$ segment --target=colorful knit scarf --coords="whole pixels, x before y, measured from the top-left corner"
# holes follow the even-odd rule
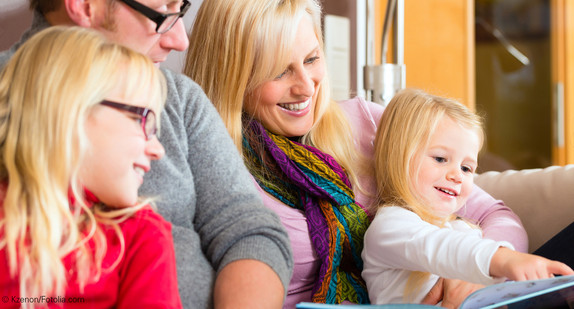
[[[313,287],[313,302],[335,304],[340,303],[346,300],[355,303],[369,303],[365,282],[361,276],[363,265],[361,254],[363,247],[363,239],[369,220],[365,210],[355,201],[350,182],[343,168],[330,156],[313,147],[304,145],[282,136],[275,135],[265,130],[258,121],[250,121],[247,125],[243,140],[243,150],[248,168],[260,186],[266,191],[284,203],[305,212],[312,243],[321,263],[319,271],[319,279]]]

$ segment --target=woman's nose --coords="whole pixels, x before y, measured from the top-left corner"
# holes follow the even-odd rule
[[[152,160],[158,160],[162,158],[165,154],[165,150],[164,148],[157,138],[157,136],[155,136],[146,142],[146,144],[145,151],[147,156]]]
[[[294,95],[301,96],[310,97],[314,95],[315,89],[315,83],[312,78],[310,74],[306,70],[302,70],[294,76],[295,80],[294,84],[292,88]]]

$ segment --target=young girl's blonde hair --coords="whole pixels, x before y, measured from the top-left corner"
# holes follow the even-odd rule
[[[102,260],[105,254],[105,238],[97,223],[109,224],[118,231],[117,224],[143,205],[112,211],[103,205],[88,206],[85,202],[84,192],[79,177],[79,165],[84,155],[91,148],[84,129],[88,114],[110,93],[119,89],[128,97],[144,90],[148,95],[150,108],[159,113],[165,100],[166,90],[164,77],[147,57],[106,40],[103,36],[92,30],[75,27],[58,27],[49,28],[34,36],[19,48],[0,75],[0,179],[3,183],[1,195],[3,202],[0,212],[0,248],[6,251],[11,277],[19,279],[21,297],[37,297],[43,295],[63,295],[69,274],[61,259],[72,253],[76,261],[69,273],[76,274],[81,288],[92,279],[97,280],[102,270]],[[70,195],[76,202],[75,207],[70,206]],[[88,241],[95,242],[95,248],[90,248]],[[118,233],[122,246],[124,238]]]
[[[321,7],[318,0],[210,0],[203,3],[197,15],[190,38],[193,42],[188,51],[184,73],[189,76],[201,86],[220,114],[231,136],[241,153],[243,132],[242,119],[245,98],[264,82],[272,80],[283,72],[289,63],[291,53],[297,39],[296,34],[301,18],[311,18],[316,36],[322,50]],[[315,123],[309,132],[302,137],[302,143],[315,147],[331,155],[346,169],[352,181],[356,183],[354,164],[359,161],[350,126],[338,104],[330,99],[328,81],[326,77],[319,86],[314,117]]]
[[[471,111],[465,106],[454,100],[429,94],[421,90],[415,89],[405,89],[396,94],[384,111],[375,140],[374,168],[376,185],[376,200],[371,210],[373,214],[380,208],[386,206],[401,206],[413,212],[425,221],[441,227],[447,221],[454,219],[454,215],[448,218],[442,218],[432,214],[432,209],[414,189],[414,184],[410,181],[417,178],[412,176],[417,175],[420,167],[414,165],[414,158],[429,145],[430,139],[440,122],[447,116],[463,127],[474,130],[482,143],[484,136],[480,117]],[[408,295],[414,291],[414,287],[419,285],[427,277],[427,273],[414,272],[407,284]]]

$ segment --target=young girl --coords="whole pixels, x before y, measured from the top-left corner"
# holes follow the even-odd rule
[[[3,297],[3,307],[42,307],[51,306],[103,308],[117,307],[181,308],[177,286],[171,226],[150,208],[149,201],[139,199],[137,192],[152,161],[162,158],[164,150],[156,138],[157,122],[165,97],[165,82],[161,73],[147,57],[107,41],[100,35],[90,30],[72,27],[51,27],[32,38],[19,49],[0,75],[0,275],[0,293]]]
[[[385,303],[420,302],[440,277],[459,279],[482,284],[491,284],[505,279],[516,280],[527,280],[547,278],[557,274],[566,275],[574,273],[569,267],[561,263],[536,256],[515,251],[510,243],[483,239],[480,230],[453,214],[464,206],[473,187],[473,175],[477,166],[477,157],[483,141],[483,133],[479,117],[458,102],[428,94],[420,90],[406,89],[397,94],[385,109],[375,140],[375,173],[378,205],[372,212],[377,214],[366,233],[363,253],[364,267],[362,274],[366,282],[371,302],[379,304]]]

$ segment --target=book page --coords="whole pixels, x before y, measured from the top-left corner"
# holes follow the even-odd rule
[[[507,282],[486,287],[471,294],[463,303],[460,308],[463,309],[486,308],[496,308],[507,304],[509,308],[553,308],[553,304],[570,306],[574,305],[574,275],[571,276],[563,276],[547,279],[527,281],[520,281],[516,282],[512,281]]]

